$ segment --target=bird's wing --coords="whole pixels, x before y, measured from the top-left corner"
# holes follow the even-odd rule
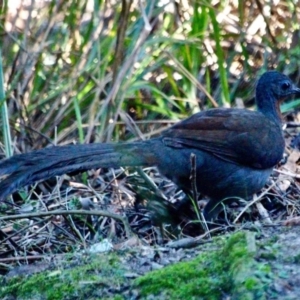
[[[210,153],[224,160],[254,168],[263,169],[270,168],[274,166],[281,160],[284,149],[284,140],[280,126],[271,121],[260,112],[237,109],[224,109],[220,108],[201,112],[194,115],[189,118],[178,123],[168,129],[162,133],[163,141],[167,146],[177,148],[188,147],[202,150]]]

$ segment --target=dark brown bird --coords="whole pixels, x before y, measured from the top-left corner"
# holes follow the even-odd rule
[[[188,194],[191,189],[190,177],[191,173],[190,157],[192,153],[196,155],[196,184],[199,192],[209,197],[210,200],[204,210],[205,217],[209,220],[213,219],[222,207],[220,203],[224,200],[228,201],[234,197],[248,199],[263,187],[271,173],[274,166],[281,160],[285,146],[281,124],[280,102],[294,94],[300,94],[300,89],[294,86],[289,78],[275,70],[263,74],[259,80],[256,89],[256,97],[257,111],[231,108],[219,108],[200,112],[176,124],[163,132],[160,137],[145,141],[129,143],[100,143],[80,145],[72,145],[48,148],[25,154],[18,155],[0,162],[0,176],[6,175],[0,186],[0,200],[24,186],[55,176],[76,171],[81,171],[103,167],[136,166],[157,166],[161,173],[174,182]]]

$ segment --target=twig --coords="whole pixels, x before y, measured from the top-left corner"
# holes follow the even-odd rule
[[[150,177],[145,173],[141,167],[137,167],[139,168],[136,168],[137,173],[141,176],[154,192],[156,195],[166,200],[167,200],[167,198],[160,189],[158,189],[156,185]]]
[[[191,153],[190,157],[191,169],[191,173],[190,177],[192,189],[192,196],[194,200],[197,200],[198,198],[197,186],[196,179],[196,155],[193,153]]]
[[[290,176],[294,178],[300,179],[300,174],[297,174],[286,171],[278,170],[279,169],[275,169],[273,170],[277,172],[277,173]]]
[[[256,204],[257,210],[258,208],[259,213],[263,219],[265,223],[269,225],[273,223],[272,222],[267,211],[261,203],[262,202],[257,202]],[[254,196],[254,200],[256,197],[257,196]]]
[[[218,227],[208,231],[201,235],[195,238],[190,237],[181,239],[176,241],[172,241],[166,244],[167,247],[178,249],[179,248],[191,248],[197,246],[201,244],[210,242],[210,240],[206,241],[203,241],[203,239],[207,236],[211,237],[211,233],[217,232],[225,229],[223,228],[225,227]]]
[[[190,157],[191,169],[191,173],[190,177],[192,189],[192,200],[195,211],[200,222],[205,232],[209,232],[208,226],[203,214],[199,208],[198,203],[198,199],[197,182],[197,178],[196,159],[196,155],[193,153],[191,153]]]
[[[264,195],[268,193],[270,189],[271,189],[275,186],[276,182],[273,182],[266,190],[259,195],[259,197],[254,197],[254,199],[244,207],[244,208],[235,219],[233,222],[233,224],[237,224],[236,223],[245,211],[251,206],[255,203],[259,201]]]
[[[41,212],[33,213],[29,213],[17,215],[12,215],[8,216],[0,217],[0,221],[14,220],[26,218],[43,217],[47,216],[60,215],[77,215],[75,214],[88,215],[100,216],[109,217],[115,219],[123,223],[125,229],[126,235],[128,238],[133,236],[134,235],[132,231],[128,222],[127,218],[107,211],[101,210],[92,210],[88,211],[84,210],[54,210],[56,211]]]

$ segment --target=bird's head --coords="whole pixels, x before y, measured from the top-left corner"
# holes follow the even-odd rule
[[[277,100],[283,100],[294,94],[300,94],[300,88],[296,87],[290,79],[285,75],[279,72],[275,71],[268,71],[263,74],[259,80],[257,85],[257,89],[255,90],[261,94],[270,93],[273,98]]]
[[[258,110],[263,113],[263,114],[277,123],[280,123],[281,119],[280,107],[280,103],[291,96],[296,94],[300,95],[300,88],[296,87],[290,79],[285,75],[279,72],[275,71],[268,71],[263,74],[260,78],[257,84],[256,91],[256,102]]]

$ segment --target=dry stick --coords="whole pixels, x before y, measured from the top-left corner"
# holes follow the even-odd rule
[[[65,254],[45,255],[36,255],[24,256],[14,257],[0,258],[0,264],[2,264],[6,262],[10,262],[28,260],[45,259],[49,259],[49,257],[58,257],[66,255],[69,255],[69,253],[65,253]],[[10,266],[6,266],[9,267],[11,269],[13,269],[14,268]]]
[[[143,134],[137,125],[137,122],[130,117],[127,113],[125,113],[121,110],[120,109],[119,115],[120,117],[124,123],[127,128],[128,126],[128,130],[141,140],[145,140]],[[116,121],[115,124],[117,124],[120,122]]]
[[[264,223],[270,225],[272,224],[272,220],[270,219],[268,211],[267,211],[261,203],[262,202],[257,202],[256,204],[257,210],[258,208],[259,213],[263,219]],[[254,199],[258,198],[256,197],[258,196],[254,195]]]
[[[259,197],[255,197],[254,200],[253,200],[244,207],[244,208],[235,219],[233,222],[233,224],[235,224],[244,212],[251,206],[258,201],[266,194],[270,191],[269,190],[275,186],[276,182],[273,182],[264,192],[259,195]]]
[[[125,50],[124,39],[125,41],[126,31],[128,26],[128,22],[130,11],[131,6],[133,2],[132,0],[122,0],[122,5],[120,16],[118,21],[117,36],[116,42],[115,49],[114,61],[112,66],[112,70],[113,76],[112,83],[113,85],[116,80],[117,74],[119,67],[123,61]]]
[[[166,246],[172,248],[178,249],[179,248],[190,248],[198,246],[198,245],[206,243],[211,242],[211,233],[218,232],[224,229],[224,228],[217,227],[217,228],[212,229],[197,237],[193,238],[191,237],[185,238],[178,240],[169,242]],[[203,239],[207,236],[208,236],[210,240],[205,240]]]
[[[34,73],[35,67],[37,65],[40,53],[43,53],[45,48],[52,44],[53,42],[47,40],[52,31],[52,30],[56,23],[55,18],[51,18],[47,20],[47,25],[44,30],[42,34],[37,37],[36,43],[34,43],[32,49],[31,55],[29,58],[29,52],[26,50],[26,53],[28,53],[28,57],[27,58],[26,63],[31,65],[26,68],[27,76],[23,76],[26,80],[21,81],[21,94],[24,94],[25,89],[29,84],[32,77]],[[27,32],[31,31],[29,27],[30,25],[30,20],[28,19],[25,25],[24,33],[24,37],[31,36]],[[45,125],[49,118],[50,118],[51,114],[48,114],[43,117],[41,124],[39,124],[39,128],[45,128]],[[25,116],[30,120],[29,115],[29,110],[28,112],[27,107],[23,102],[24,112]],[[29,18],[32,18],[32,14],[34,10],[34,2],[33,0],[30,9]],[[23,47],[25,44],[25,48],[27,48],[30,43],[25,39],[23,42]],[[56,106],[52,104],[51,111]],[[23,97],[19,98],[22,100]]]
[[[196,155],[193,153],[192,152],[190,156],[191,168],[191,175],[190,175],[192,190],[192,194],[194,206],[198,219],[200,220],[204,230],[209,233],[208,225],[207,224],[202,212],[200,210],[198,204],[198,193],[197,189],[196,172],[197,172],[196,167]]]
[[[167,200],[167,198],[161,190],[159,189],[151,178],[151,177],[146,174],[143,170],[143,169],[139,167],[140,168],[136,168],[137,173],[141,176],[154,192],[156,195],[166,200]]]
[[[114,100],[117,95],[120,86],[128,71],[132,68],[140,50],[147,37],[148,37],[151,31],[148,26],[145,26],[148,24],[146,24],[138,39],[134,48],[130,56],[125,60],[123,65],[119,72],[113,85],[109,93],[104,101],[104,102],[95,119],[95,121],[99,120],[100,117],[107,108],[110,102]],[[153,1],[148,18],[148,19],[152,17],[151,16],[153,8],[154,1]],[[112,128],[109,128],[109,131],[107,135],[108,139],[111,137],[112,132]],[[122,101],[120,101],[119,106],[117,110],[118,111],[120,107]]]
[[[78,78],[78,74],[81,74],[82,70],[84,70],[86,66],[87,62],[86,58],[91,51],[92,48],[95,42],[98,40],[102,30],[103,30],[103,22],[98,21],[102,17],[104,17],[102,12],[100,12],[101,16],[94,14],[94,18],[98,24],[92,35],[92,38],[90,38],[85,46],[83,47],[81,55],[81,59],[79,60],[79,64],[74,68],[72,69],[72,73],[70,77],[74,79]],[[91,76],[91,78],[95,80],[94,81],[98,87],[98,96],[100,95],[100,91],[103,91],[104,87],[110,80],[110,74],[105,76],[105,77],[101,82],[96,80],[95,78]],[[85,139],[86,141],[90,141],[94,126],[94,125],[91,124],[93,119],[89,118],[89,128]],[[72,129],[74,129],[78,127],[77,122],[74,123],[74,124],[69,127]],[[94,115],[93,110],[89,110],[91,116]],[[62,140],[63,138],[64,137],[59,137],[61,138],[57,140]],[[76,87],[74,87],[74,90],[76,90]],[[75,79],[74,82],[76,82]]]
[[[14,220],[26,218],[39,217],[49,216],[60,215],[74,215],[78,214],[87,215],[91,215],[109,217],[117,220],[123,223],[125,229],[126,235],[128,238],[134,236],[133,232],[131,230],[130,226],[126,217],[123,217],[117,214],[111,213],[107,211],[99,210],[93,210],[89,211],[81,210],[68,210],[70,211],[64,210],[66,211],[60,210],[55,210],[55,211],[33,213],[30,213],[17,215],[13,215],[2,217],[0,217],[0,221]]]
[[[122,77],[116,77],[121,79],[120,80],[117,84],[116,96],[120,89],[121,83],[123,80],[125,76],[127,71],[131,72],[133,66],[144,43],[151,32],[151,27],[147,26],[147,24],[145,24],[144,30],[143,30],[131,55],[127,60],[132,62],[129,65],[127,61],[124,64],[125,69],[124,76]],[[112,137],[113,129],[115,128],[115,124],[117,120],[123,104],[124,100],[125,93],[123,93],[120,97],[120,99],[117,106],[116,112],[114,115],[112,126],[109,126],[107,130],[107,139],[111,141]],[[155,22],[157,22],[157,18],[152,22],[154,27]],[[150,16],[151,16],[152,10],[151,8],[149,15]],[[120,73],[122,73],[122,69],[120,69]],[[114,101],[114,97],[110,100]],[[125,85],[124,90],[126,90],[126,86]]]
[[[300,174],[290,173],[292,172],[284,171],[275,169],[273,170],[277,172],[277,173],[293,177],[294,178],[300,179]]]
[[[15,251],[15,249],[17,249],[21,251],[23,250],[11,237],[7,237],[6,233],[4,232],[0,229],[0,236],[1,238],[2,239],[2,236],[3,237],[10,242],[11,245],[9,246],[11,246],[10,249]],[[2,244],[2,240],[1,241]]]
[[[295,128],[300,127],[300,123],[298,122],[286,122],[285,124],[287,128]]]
[[[6,242],[6,241],[11,239],[15,236],[19,235],[23,232],[24,232],[28,231],[26,230],[41,223],[50,221],[51,220],[51,216],[45,220],[41,220],[36,222],[36,223],[28,225],[13,233],[4,239],[2,240],[1,241],[2,244]]]
[[[193,153],[192,152],[190,156],[191,170],[191,174],[190,176],[192,188],[192,195],[194,200],[197,201],[198,197],[197,187],[196,182],[196,155]],[[199,209],[198,210],[199,212]]]
[[[77,228],[76,225],[75,225],[72,217],[68,218],[68,216],[66,216],[65,219],[71,228],[75,233],[79,239],[80,239],[82,243],[84,248],[86,249],[86,243],[84,238],[80,232]]]
[[[145,28],[150,31],[152,30],[152,27],[150,23],[149,18],[146,14],[146,11],[144,6],[141,0],[139,0],[139,4],[141,11],[143,19],[145,23]],[[152,8],[153,10],[153,5]]]

